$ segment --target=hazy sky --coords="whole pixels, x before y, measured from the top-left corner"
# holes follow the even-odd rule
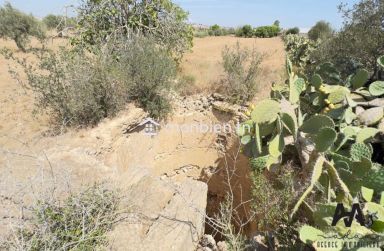
[[[330,22],[335,29],[341,26],[342,20],[336,6],[341,2],[351,5],[359,0],[173,0],[189,12],[191,22],[200,24],[211,25],[216,23],[225,26],[239,26],[245,24],[251,24],[255,26],[272,24],[274,20],[278,19],[283,27],[290,27],[297,26],[301,28],[309,28],[319,20],[326,20]],[[42,17],[49,13],[60,14],[64,13],[63,6],[72,4],[76,5],[77,0],[10,0],[9,2],[18,8],[26,12],[34,14],[35,16]],[[6,0],[0,0],[1,5]]]

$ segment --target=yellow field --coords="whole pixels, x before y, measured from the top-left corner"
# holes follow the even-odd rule
[[[253,38],[240,38],[228,36],[226,37],[217,37],[195,38],[192,52],[186,54],[181,66],[183,74],[193,76],[196,80],[196,86],[199,91],[209,91],[220,80],[223,70],[221,63],[222,51],[226,46],[235,46],[238,41],[242,47],[243,46],[253,49],[266,55],[263,61],[261,74],[259,78],[260,94],[257,96],[268,96],[271,83],[281,81],[282,74],[284,66],[285,54],[283,43],[280,37],[263,39]]]

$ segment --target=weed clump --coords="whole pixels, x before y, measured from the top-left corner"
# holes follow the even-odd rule
[[[25,250],[93,250],[97,247],[106,246],[108,243],[105,234],[112,229],[114,225],[119,219],[118,209],[119,203],[119,198],[115,191],[106,189],[103,185],[96,184],[79,193],[70,195],[64,202],[43,200],[38,202],[32,209],[33,214],[30,220],[28,220],[26,226],[19,226],[13,235],[4,243],[2,248],[8,249]]]

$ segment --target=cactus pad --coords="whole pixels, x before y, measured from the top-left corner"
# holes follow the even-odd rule
[[[301,131],[305,133],[315,134],[319,132],[322,128],[326,127],[333,128],[335,127],[335,125],[333,121],[330,117],[323,115],[316,115],[314,116],[313,116],[304,122],[302,126],[300,128]]]
[[[380,96],[384,94],[384,81],[377,81],[373,83],[369,86],[369,92],[374,96]]]
[[[293,104],[297,103],[300,99],[300,96],[303,91],[304,89],[305,91],[305,80],[301,78],[297,78],[296,80],[292,81],[290,81],[290,86],[289,101]]]
[[[308,225],[304,225],[300,228],[299,233],[299,237],[302,242],[308,244],[312,244],[322,238],[320,237],[326,235],[320,230]]]
[[[337,138],[337,134],[335,130],[333,128],[325,127],[323,128],[322,128],[316,136],[315,141],[316,150],[319,152],[324,152],[328,150],[335,142]]]
[[[280,104],[276,101],[268,99],[262,101],[256,105],[256,108],[252,111],[251,116],[252,120],[256,123],[261,124],[268,123],[273,123],[277,118],[280,111]]]
[[[286,113],[282,113],[281,115],[281,119],[283,123],[289,131],[294,137],[296,137],[297,125],[297,119],[295,115],[293,115]]]
[[[359,161],[364,157],[368,159],[370,159],[372,158],[373,150],[372,146],[370,144],[356,143],[352,145],[350,151],[350,155],[353,161]]]
[[[331,103],[336,104],[342,102],[350,92],[349,89],[348,89],[344,87],[340,87],[329,93],[328,99]]]
[[[373,189],[378,193],[380,193],[384,191],[384,168],[380,167],[381,168],[374,168],[364,176],[363,181],[364,186]]]
[[[357,117],[357,116],[353,111],[351,107],[350,107],[348,108],[347,108],[344,114],[344,118],[346,123],[349,124],[351,124]]]
[[[359,69],[356,74],[352,77],[351,82],[353,88],[356,89],[360,88],[360,87],[364,86],[364,85],[367,81],[369,79],[369,75],[368,71],[364,69]]]
[[[276,135],[275,138],[272,139],[269,144],[269,152],[272,157],[278,157],[282,154],[284,147],[284,137],[280,134],[281,135]]]
[[[356,137],[356,141],[359,143],[363,143],[370,140],[376,136],[379,132],[379,130],[375,128],[372,128],[368,127],[359,131]]]
[[[378,58],[377,62],[380,66],[384,68],[384,56],[382,56]]]
[[[310,82],[310,84],[316,88],[317,89],[319,89],[322,84],[323,81],[322,80],[321,76],[319,74],[315,74],[312,78]]]
[[[358,119],[362,125],[371,126],[379,123],[380,121],[384,116],[384,108],[382,107],[377,107],[366,110],[358,115]]]
[[[246,136],[242,136],[241,139],[241,143],[244,145],[246,145],[251,142],[252,138],[250,135],[244,135]]]

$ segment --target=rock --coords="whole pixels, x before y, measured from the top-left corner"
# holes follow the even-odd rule
[[[360,122],[360,123],[364,125],[369,126],[375,125],[380,122],[380,121],[384,116],[384,111],[382,107],[375,107],[377,108],[372,108],[367,110],[363,112],[358,115],[358,119]]]
[[[207,247],[212,250],[216,250],[217,249],[216,242],[212,236],[210,235],[204,235],[200,241],[200,245],[203,247]]]
[[[378,126],[378,129],[382,132],[384,132],[384,117],[380,122]]]
[[[129,247],[130,250],[178,250],[195,251],[204,232],[205,216],[205,211],[207,199],[207,186],[205,183],[188,179],[181,184],[176,184],[167,179],[154,178],[146,176],[130,189],[132,196],[129,201],[133,204],[127,206],[134,208],[134,212],[137,212],[137,222],[123,222],[116,226],[114,230],[109,234],[110,237],[111,249],[116,250],[125,250]]]
[[[365,111],[365,109],[363,107],[359,106],[357,106],[355,111],[356,115],[359,115]]]
[[[260,235],[257,235],[253,237],[251,241],[252,249],[253,250],[263,251],[267,251],[269,250],[267,246],[265,244],[266,241],[264,236]]]
[[[218,242],[217,245],[218,251],[227,251],[229,250],[227,245],[226,242],[222,241]]]
[[[245,120],[249,118],[243,113],[240,111],[244,111],[244,108],[238,105],[234,105],[226,102],[220,101],[216,101],[212,103],[212,107],[217,110],[223,112],[231,114],[239,117],[243,120]]]
[[[224,101],[225,99],[226,98],[222,95],[218,93],[213,93],[211,96],[214,100],[219,101]]]

